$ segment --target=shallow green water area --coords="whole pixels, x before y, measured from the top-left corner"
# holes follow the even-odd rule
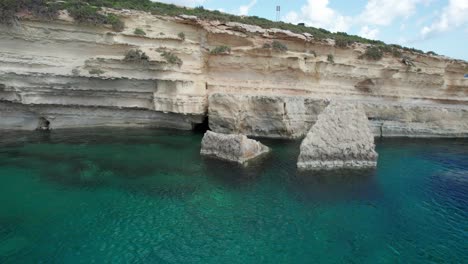
[[[49,133],[27,132],[2,132],[0,138],[0,263],[462,263],[468,260],[468,140],[444,140],[386,139],[377,141],[377,150],[380,156],[377,170],[359,172],[297,173],[295,165],[298,156],[300,141],[261,140],[273,148],[273,154],[248,168],[200,157],[199,152],[202,134],[167,130],[135,129],[84,129],[54,131]]]

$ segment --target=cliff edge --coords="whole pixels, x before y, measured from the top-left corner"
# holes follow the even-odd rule
[[[373,133],[377,136],[448,137],[468,137],[468,80],[463,77],[468,71],[468,62],[402,50],[399,55],[383,52],[381,59],[371,59],[366,56],[371,45],[356,43],[339,45],[332,39],[318,39],[307,33],[301,34],[279,29],[269,29],[233,22],[207,21],[191,16],[160,16],[141,11],[104,9],[106,13],[119,17],[126,25],[120,33],[107,26],[76,23],[67,11],[60,11],[59,16],[51,21],[40,20],[28,13],[22,13],[19,23],[0,26],[0,129],[37,129],[39,119],[48,121],[51,129],[93,126],[151,126],[190,129],[203,122],[208,115],[210,128],[217,132],[277,138],[300,138],[306,135],[330,100],[337,100],[361,103],[371,123]]]

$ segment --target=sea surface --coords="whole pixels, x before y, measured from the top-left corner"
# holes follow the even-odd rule
[[[298,173],[295,165],[299,151],[300,141],[261,140],[273,149],[272,154],[247,168],[220,161],[199,157],[201,134],[168,130],[136,129],[114,129],[59,130],[48,132],[0,132],[0,263],[319,263],[468,263],[468,140],[394,139],[376,140],[379,161],[377,170],[354,172]]]

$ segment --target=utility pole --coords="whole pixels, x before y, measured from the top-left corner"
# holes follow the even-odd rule
[[[276,20],[277,22],[280,21],[281,15],[281,8],[278,4],[276,7]]]

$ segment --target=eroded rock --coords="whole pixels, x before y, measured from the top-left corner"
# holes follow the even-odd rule
[[[269,152],[269,148],[257,141],[248,138],[244,135],[236,134],[223,134],[207,131],[204,136],[202,141],[201,154],[204,155],[213,157],[242,164],[246,163],[246,162]]]
[[[318,118],[317,122],[311,129],[303,141],[301,145],[300,153],[297,165],[300,170],[340,169],[361,168],[369,168],[376,167],[378,154],[375,151],[374,137],[369,127],[369,122],[361,105],[341,102],[332,102]]]

